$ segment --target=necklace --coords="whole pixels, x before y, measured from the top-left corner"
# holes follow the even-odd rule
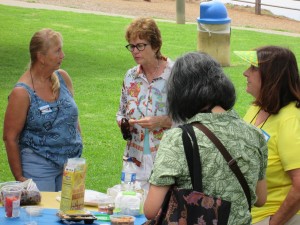
[[[257,116],[261,110],[260,108],[258,111],[254,116],[250,122],[250,125],[252,123]],[[263,123],[260,127],[261,130],[262,128],[263,127],[270,116],[270,114],[269,114],[266,119],[265,119]]]
[[[46,117],[48,118],[47,120],[49,121],[44,122],[43,125],[43,126],[46,131],[50,131],[53,128],[54,124],[55,123],[59,113],[60,109],[59,105],[58,104],[56,96],[54,95],[55,102],[56,106],[52,106],[49,104],[44,105],[38,108],[39,111],[41,115],[46,115],[46,114],[55,112],[55,116],[51,116],[55,119],[52,119],[52,121],[48,120],[51,117],[49,116]],[[34,96],[37,102],[38,102],[38,97],[37,99],[36,91],[34,85],[33,77],[30,69],[29,71],[30,73],[31,80],[34,93]]]
[[[34,93],[35,95],[36,93],[36,91],[34,85],[33,77],[31,71],[31,67],[29,70],[32,84],[33,89]],[[53,92],[53,97],[55,101],[57,101],[57,97]]]
[[[30,73],[31,78],[33,89],[35,95],[36,93],[34,85],[33,78],[31,71],[31,67],[29,71]]]

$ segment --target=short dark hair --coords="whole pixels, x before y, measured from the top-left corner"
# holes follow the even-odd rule
[[[175,62],[171,72],[167,87],[167,95],[168,113],[175,122],[183,122],[201,112],[211,112],[212,108],[218,105],[227,110],[231,109],[234,105],[236,98],[235,89],[233,84],[226,75],[225,75],[221,66],[217,61],[207,54],[202,52],[190,52],[178,58]]]
[[[296,102],[296,107],[300,109],[300,81],[299,72],[295,55],[292,51],[286,48],[277,46],[264,46],[256,49],[257,53],[258,61],[258,67],[261,77],[261,89],[259,95],[254,103],[270,114],[277,114],[281,108],[294,101]]]

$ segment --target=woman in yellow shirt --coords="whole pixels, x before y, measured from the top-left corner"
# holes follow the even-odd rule
[[[244,119],[248,122],[254,125],[262,130],[268,143],[268,165],[266,175],[268,191],[267,202],[262,208],[254,207],[252,211],[253,224],[258,225],[300,225],[300,219],[300,133],[300,81],[299,72],[295,55],[288,49],[277,46],[264,46],[253,51],[243,52],[234,52],[252,65],[242,74],[247,78],[247,86],[246,91],[254,97],[253,105],[248,109]]]

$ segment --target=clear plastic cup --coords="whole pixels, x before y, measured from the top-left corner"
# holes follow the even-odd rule
[[[38,206],[28,206],[24,207],[26,214],[26,218],[25,225],[37,225],[39,220],[40,215],[41,217],[42,211],[42,207]]]
[[[2,186],[1,191],[2,199],[5,210],[5,216],[8,218],[12,218],[19,217],[20,215],[20,204],[22,189],[22,187],[20,187],[12,185],[7,185],[3,187]]]

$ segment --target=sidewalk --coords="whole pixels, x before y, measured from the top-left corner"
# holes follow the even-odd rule
[[[107,13],[99,11],[85,10],[83,9],[71,8],[59,6],[45,4],[35,3],[13,0],[0,0],[0,4],[5,5],[19,7],[27,8],[40,9],[56,10],[60,11],[64,11],[80,13],[93,14],[100,15],[113,16],[117,16],[127,18],[133,18],[133,16],[124,15]],[[289,36],[296,37],[300,37],[300,34],[280,31],[270,30],[265,30],[252,28],[238,27],[232,26],[232,29],[247,30],[264,33],[275,34]],[[161,21],[172,22],[174,23],[176,21],[164,20],[159,20]]]
[[[27,8],[40,9],[56,10],[60,11],[64,11],[80,13],[93,14],[100,15],[115,16],[119,16],[128,18],[132,18],[131,16],[127,16],[115,14],[110,14],[98,11],[85,10],[72,8],[65,7],[52,5],[36,3],[34,2],[28,2],[13,0],[0,0],[0,4],[5,5],[19,7]]]

